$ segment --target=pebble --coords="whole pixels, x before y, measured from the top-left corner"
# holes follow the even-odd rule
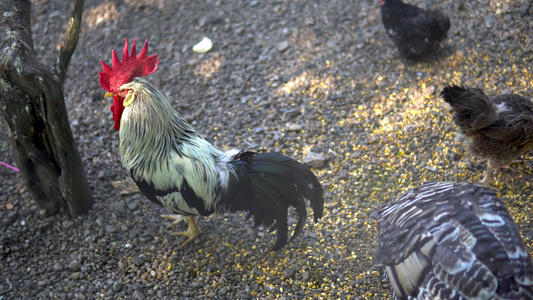
[[[127,207],[129,210],[134,211],[138,209],[139,205],[137,201],[131,201],[133,202],[128,202]]]
[[[119,280],[120,281],[115,281],[113,284],[113,291],[117,292],[121,291],[124,285],[123,282]]]
[[[55,263],[53,266],[54,271],[59,271],[63,270],[63,266],[59,263]]]
[[[524,16],[528,14],[530,7],[530,5],[524,5],[520,7],[519,10],[520,15]]]
[[[133,299],[140,300],[144,300],[145,298],[144,294],[138,290],[136,290],[132,295]]]
[[[218,293],[218,295],[223,296],[225,296],[230,291],[230,287],[228,286],[224,286],[226,287],[221,288]]]
[[[341,179],[347,179],[349,177],[349,173],[348,170],[344,169],[343,169],[339,171],[338,177]]]
[[[287,125],[286,129],[289,131],[293,131],[295,132],[302,131],[304,127],[302,126],[304,125],[298,124],[293,124],[291,123]]]
[[[280,52],[285,52],[290,46],[289,42],[287,41],[283,41],[276,44],[276,49]]]
[[[145,262],[143,258],[137,256],[133,258],[133,262],[137,267],[141,267]]]
[[[293,266],[288,268],[283,271],[283,277],[286,278],[293,278],[296,272],[296,268]]]
[[[111,202],[108,206],[109,210],[112,211],[116,212],[120,212],[124,211],[125,206],[124,202],[120,201],[114,201],[116,202]]]
[[[97,175],[97,179],[103,180],[106,179],[106,172],[103,170],[101,170]]]
[[[70,262],[68,266],[69,270],[75,272],[79,271],[82,265],[81,264],[81,263],[76,260],[74,260]]]
[[[487,27],[490,28],[494,27],[498,20],[495,15],[490,14],[492,15],[488,15],[484,16],[484,20]]]
[[[308,151],[306,155],[303,159],[302,162],[312,168],[323,168],[326,164],[328,160],[328,157],[320,153],[312,152],[313,151]]]
[[[306,271],[302,271],[301,274],[302,272],[302,279],[304,282],[309,281],[310,277],[310,273]]]

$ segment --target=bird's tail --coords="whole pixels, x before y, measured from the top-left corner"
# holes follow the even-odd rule
[[[291,240],[301,233],[307,217],[305,198],[309,200],[313,212],[315,223],[323,214],[323,191],[321,185],[311,170],[306,166],[288,157],[274,153],[264,153],[258,154],[248,150],[237,155],[234,161],[230,162],[234,171],[233,175],[229,178],[225,195],[221,200],[223,209],[233,212],[244,210],[250,212],[254,219],[256,226],[262,225],[271,226],[277,231],[277,238],[272,250],[279,250],[287,243],[288,225],[288,208],[293,205],[298,215],[296,228]]]
[[[443,100],[452,106],[454,112],[453,117],[454,122],[460,127],[462,131],[477,130],[489,126],[496,118],[496,108],[494,103],[490,98],[486,96],[482,90],[475,88],[471,88],[453,85],[451,86],[446,86],[440,94]]]

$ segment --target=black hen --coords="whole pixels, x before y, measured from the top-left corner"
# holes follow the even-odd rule
[[[491,182],[492,171],[508,164],[520,156],[522,152],[533,148],[533,102],[521,96],[514,94],[507,94],[490,97],[486,96],[481,89],[456,86],[445,86],[440,95],[453,108],[453,120],[459,128],[460,139],[464,140],[467,150],[472,154],[488,160],[486,175],[482,181],[485,186]]]
[[[501,200],[497,198],[494,192],[484,187],[468,183],[430,182],[407,192],[392,203],[385,206],[380,210],[378,220],[378,259],[383,264],[385,278],[389,281],[393,299],[445,299],[450,300],[473,299],[533,299],[533,269],[531,258],[516,226]]]
[[[424,10],[412,5],[406,4],[399,0],[379,0],[382,5],[381,10],[382,21],[386,29],[387,33],[398,49],[401,56],[409,60],[413,60],[417,61],[426,59],[439,48],[441,41],[444,40],[450,27],[450,21],[448,17],[440,11],[434,10]]]

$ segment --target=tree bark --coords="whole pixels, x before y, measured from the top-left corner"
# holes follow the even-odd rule
[[[88,212],[93,203],[92,195],[70,127],[64,101],[63,86],[66,71],[77,42],[81,20],[83,1],[72,0],[68,29],[62,43],[56,64],[47,67],[36,59],[31,32],[31,2],[27,0],[0,0],[0,28],[2,33],[0,37],[0,109],[10,132],[15,161],[33,198],[39,206],[51,214],[58,212],[61,207],[66,207],[72,217]]]

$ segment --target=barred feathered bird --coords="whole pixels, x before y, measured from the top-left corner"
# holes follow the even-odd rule
[[[394,299],[529,299],[533,299],[533,269],[531,258],[516,226],[501,200],[497,198],[494,192],[482,186],[467,183],[429,182],[404,194],[395,201],[386,205],[380,210],[378,220],[378,258],[384,269],[384,276],[388,279]]]
[[[424,10],[413,5],[407,4],[399,0],[379,0],[381,4],[381,12],[382,22],[390,38],[396,46],[401,56],[406,59],[411,60],[423,60],[427,58],[438,50],[442,41],[444,40],[450,27],[450,20],[445,14],[437,10]]]
[[[113,66],[102,63],[104,71],[100,73],[100,83],[114,102],[112,109],[115,122],[115,129],[119,130],[121,160],[142,193],[150,200],[180,215],[187,216],[189,231],[176,234],[189,236],[185,244],[198,237],[198,228],[193,216],[207,216],[214,213],[248,211],[257,225],[273,226],[277,233],[277,240],[272,249],[279,250],[287,243],[288,227],[288,208],[293,206],[299,217],[292,239],[300,234],[307,216],[306,199],[310,201],[315,221],[323,216],[323,193],[321,185],[308,167],[292,159],[277,153],[259,153],[234,149],[223,151],[216,148],[197,133],[174,109],[163,95],[150,82],[138,77],[151,74],[157,70],[159,60],[156,55],[147,56],[147,42],[137,57],[135,42],[129,55],[127,39],[121,62],[113,51]]]
[[[533,148],[533,102],[521,96],[514,94],[505,94],[492,97],[487,97],[481,89],[452,85],[444,88],[440,95],[452,107],[454,123],[459,127],[459,140],[463,140],[468,151],[472,154],[488,160],[486,173],[481,183],[487,186],[490,182],[493,171],[510,163],[524,152]]]

